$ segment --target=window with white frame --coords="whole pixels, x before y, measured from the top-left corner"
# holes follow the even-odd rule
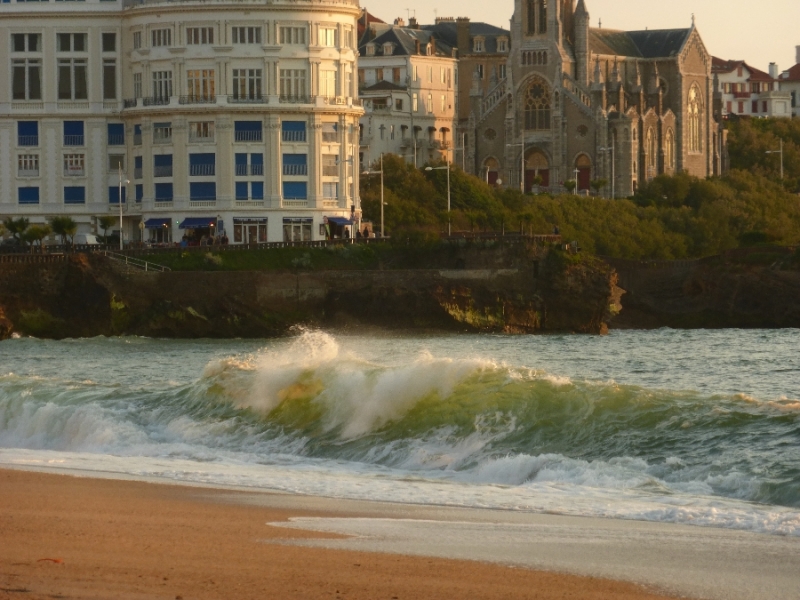
[[[249,27],[241,26],[232,28],[232,44],[260,44],[262,40],[262,31],[261,27]]]
[[[417,93],[413,93],[412,96],[412,111],[414,112],[418,112],[418,97]]]
[[[444,67],[440,67],[440,83],[442,84],[446,84],[446,70]]]
[[[101,44],[102,52],[116,52],[116,33],[110,32],[104,32],[101,36]]]
[[[304,27],[283,26],[279,28],[279,40],[281,45],[306,45],[306,28]]]
[[[446,95],[441,95],[441,112],[442,114],[446,113],[447,108]]]
[[[318,42],[319,46],[326,47],[337,47],[337,39],[338,35],[337,28],[332,26],[320,26],[319,29]]]
[[[16,33],[11,35],[12,41],[12,52],[35,52],[37,53],[42,51],[42,38],[41,34],[35,33]]]
[[[142,48],[142,35],[141,31],[133,32],[132,37],[133,49],[136,50]]]
[[[112,100],[117,98],[116,66],[116,60],[112,59],[103,59],[103,99],[108,100]]]
[[[39,155],[35,154],[24,154],[18,156],[18,176],[23,177],[39,177]]]
[[[337,131],[338,127],[337,123],[330,122],[322,123],[322,139],[323,143],[338,143],[338,133]]]
[[[353,48],[353,30],[352,26],[344,26],[344,46],[347,48]]]
[[[508,39],[504,37],[502,37],[497,39],[497,51],[503,53],[508,51]]]
[[[64,154],[64,176],[70,177],[73,176],[85,176],[85,154]]]
[[[87,34],[83,33],[57,33],[57,52],[87,52]]]
[[[87,74],[87,59],[58,59],[58,100],[86,100],[88,97]]]
[[[320,82],[319,95],[324,97],[331,98],[335,97],[337,94],[337,84],[338,72],[334,70],[320,70]]]
[[[172,139],[172,127],[171,123],[157,123],[159,122],[153,124],[153,144],[162,144],[171,143]]]
[[[141,98],[143,89],[142,82],[142,73],[133,73],[133,86],[134,98]]]
[[[42,100],[41,76],[42,71],[40,59],[14,59],[12,62],[12,98],[15,100]]]
[[[187,96],[193,100],[213,100],[215,97],[215,71],[212,69],[196,69],[187,71]]]
[[[213,27],[188,27],[186,30],[186,41],[187,45],[205,45],[214,43],[214,31]]]
[[[114,154],[116,155],[109,155],[109,161],[108,166],[109,172],[115,173],[121,170],[124,171],[125,169],[125,155]]]
[[[263,95],[262,80],[262,69],[233,69],[233,96],[235,100],[257,100],[261,99]]]
[[[190,135],[190,141],[213,141],[215,129],[213,121],[204,121],[200,122],[193,122],[189,123]]]
[[[338,177],[339,173],[338,160],[338,155],[334,154],[322,154],[322,175],[325,177]]]
[[[154,47],[168,47],[172,45],[172,33],[171,29],[156,29],[151,31],[151,45]]]
[[[306,95],[306,69],[280,69],[280,96],[286,98],[304,98]]]
[[[332,200],[338,198],[338,182],[323,182],[323,198]]]
[[[155,71],[152,73],[153,91],[153,98],[159,101],[168,102],[173,93],[172,82],[172,71]]]
[[[432,94],[429,93],[427,96],[427,104],[426,108],[428,113],[433,113],[433,105]]]

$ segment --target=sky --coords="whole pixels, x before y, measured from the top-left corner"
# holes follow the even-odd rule
[[[719,58],[744,60],[754,67],[767,71],[769,63],[776,62],[781,72],[796,64],[796,46],[800,45],[800,0],[667,0],[585,0],[594,28],[602,18],[603,28],[628,30],[685,28],[690,26],[694,13],[696,25],[709,52]],[[409,13],[423,23],[433,23],[435,16],[450,17],[466,16],[475,21],[483,21],[507,29],[514,9],[514,0],[360,0],[371,13],[390,23],[399,16],[407,20]]]

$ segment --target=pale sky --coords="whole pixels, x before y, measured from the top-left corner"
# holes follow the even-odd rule
[[[665,29],[689,27],[694,13],[697,27],[710,53],[723,59],[743,59],[756,68],[767,71],[770,62],[777,62],[781,72],[794,65],[796,56],[795,46],[800,45],[800,0],[660,0],[585,0],[594,28],[602,18],[603,28],[630,30],[648,29]],[[508,29],[514,6],[513,0],[361,0],[371,13],[390,23],[397,17],[407,18],[409,8],[421,23],[433,23],[435,16],[452,17],[464,16]]]

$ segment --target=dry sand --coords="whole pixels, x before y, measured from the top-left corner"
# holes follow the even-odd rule
[[[298,546],[297,542],[335,535],[271,526],[270,522],[284,522],[293,517],[330,517],[353,516],[352,505],[345,516],[334,501],[324,502],[325,512],[291,507],[292,497],[282,497],[279,508],[263,506],[263,494],[0,469],[0,600],[34,600],[56,598],[90,599],[314,599],[425,600],[429,599],[654,600],[665,597],[628,583],[535,571],[477,562]]]

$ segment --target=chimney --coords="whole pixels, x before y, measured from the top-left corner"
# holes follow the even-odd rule
[[[399,17],[394,20],[394,25],[400,27],[404,27],[405,25],[405,21],[401,18]]]
[[[461,54],[466,54],[471,51],[470,44],[470,19],[467,17],[459,17],[456,21],[456,25],[457,39],[456,44]]]
[[[779,72],[777,63],[773,62],[772,61],[769,65],[769,74],[772,79],[777,79],[779,75]]]
[[[415,53],[416,55],[420,55],[421,53],[421,44],[419,39],[415,39]]]
[[[796,46],[796,64],[800,64],[800,45],[798,46]]]
[[[418,29],[419,27],[416,17],[411,17],[409,20],[409,28],[414,29]]]

